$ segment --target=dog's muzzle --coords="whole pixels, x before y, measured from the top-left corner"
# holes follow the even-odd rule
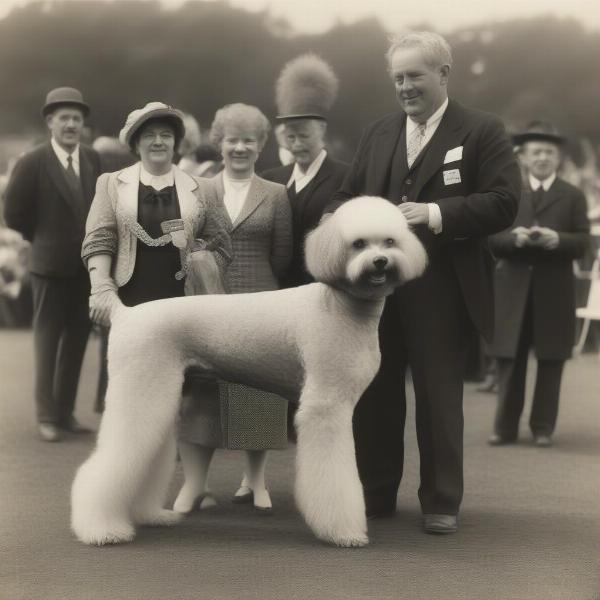
[[[376,286],[385,284],[387,280],[386,266],[387,266],[389,261],[387,257],[383,256],[378,256],[372,261],[375,268],[375,272],[370,272],[368,276],[369,281],[371,284]]]

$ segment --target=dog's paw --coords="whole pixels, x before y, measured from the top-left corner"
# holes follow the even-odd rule
[[[160,511],[151,514],[139,516],[136,520],[137,524],[148,526],[171,526],[175,525],[181,521],[183,517],[181,513],[166,509],[161,509]]]
[[[363,547],[369,544],[369,537],[365,534],[347,534],[349,535],[333,536],[329,540],[325,540],[333,544],[338,547],[348,548],[359,547]]]
[[[76,531],[77,538],[85,544],[99,546],[118,544],[131,542],[135,537],[135,529],[130,523],[121,523],[102,528],[87,528],[86,531]]]

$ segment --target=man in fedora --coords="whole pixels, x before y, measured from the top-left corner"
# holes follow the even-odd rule
[[[73,414],[81,366],[90,329],[88,314],[89,280],[80,257],[86,219],[100,170],[100,157],[95,151],[80,144],[81,133],[89,108],[78,89],[61,87],[48,92],[42,113],[50,133],[50,140],[32,150],[20,158],[13,171],[5,193],[4,217],[8,226],[18,231],[31,243],[29,259],[34,306],[35,395],[39,433],[42,439],[49,442],[60,441],[62,429],[74,433],[85,433],[91,431],[78,423]]]
[[[495,271],[496,305],[496,327],[490,354],[497,358],[499,386],[498,401],[493,434],[488,441],[492,446],[516,442],[520,418],[524,404],[526,375],[529,352],[533,347],[537,358],[537,373],[530,420],[530,426],[536,447],[549,447],[557,419],[561,378],[565,360],[570,357],[575,338],[575,288],[572,261],[582,257],[589,242],[589,225],[586,200],[581,191],[557,176],[564,139],[551,124],[537,121],[530,124],[527,130],[514,138],[526,174],[518,215],[512,227],[490,238],[490,244],[499,260]]]
[[[268,170],[261,174],[265,179],[286,185],[293,218],[293,249],[292,264],[282,284],[288,287],[302,285],[313,281],[304,265],[304,241],[306,234],[318,224],[325,207],[333,194],[340,186],[347,171],[348,165],[334,159],[325,147],[325,136],[327,128],[327,116],[337,95],[338,80],[330,66],[315,54],[304,54],[287,63],[282,70],[276,86],[276,102],[279,114],[276,119],[283,124],[282,138],[293,157],[293,163]]]
[[[448,84],[452,62],[451,49],[443,37],[431,32],[413,32],[395,37],[387,53],[388,67],[400,108],[367,127],[345,179],[332,204],[360,195],[381,196],[396,204],[428,251],[429,267],[422,277],[396,289],[387,299],[380,325],[381,369],[355,408],[354,429],[358,469],[363,484],[368,518],[383,517],[395,513],[397,493],[402,476],[404,452],[403,435],[406,414],[405,371],[410,365],[415,396],[415,419],[420,458],[420,482],[419,495],[425,532],[434,534],[453,533],[458,529],[457,517],[463,493],[463,378],[469,329],[475,327],[489,339],[493,324],[492,259],[485,238],[510,226],[516,214],[520,189],[520,172],[502,122],[495,116],[464,107],[448,97]]]

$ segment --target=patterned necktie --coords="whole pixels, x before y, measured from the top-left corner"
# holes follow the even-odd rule
[[[411,167],[422,149],[426,128],[426,124],[419,124],[412,132],[407,145],[407,160],[409,168]]]
[[[81,188],[81,184],[80,179],[74,169],[73,164],[73,160],[71,154],[67,158],[67,165],[66,173],[68,182],[70,187],[73,191],[78,192]]]

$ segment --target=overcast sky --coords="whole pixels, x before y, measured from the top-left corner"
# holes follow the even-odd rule
[[[387,28],[391,30],[416,23],[428,22],[443,32],[463,26],[507,19],[550,14],[562,17],[573,17],[582,22],[586,27],[600,30],[600,0],[413,0],[315,0],[230,0],[231,5],[260,10],[268,7],[273,15],[286,17],[296,29],[305,32],[320,32],[326,30],[337,20],[348,22],[370,15],[377,15]],[[29,0],[0,0],[0,17],[6,15],[12,6],[26,4]],[[160,0],[167,7],[179,7],[185,0]],[[83,3],[89,0],[69,0]]]

